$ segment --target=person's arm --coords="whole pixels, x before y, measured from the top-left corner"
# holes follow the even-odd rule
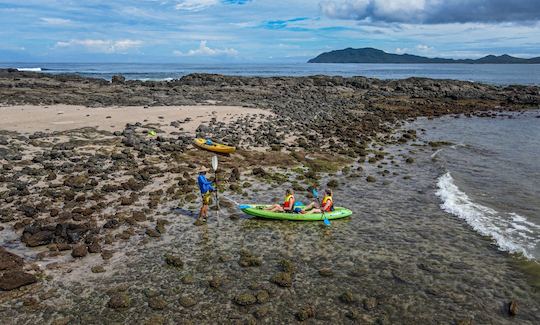
[[[212,186],[213,182],[207,179],[206,178],[205,176],[204,181],[206,186],[208,186],[211,191],[215,191],[214,187]]]

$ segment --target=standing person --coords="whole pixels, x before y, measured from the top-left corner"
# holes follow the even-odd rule
[[[206,178],[206,174],[208,170],[206,167],[202,167],[199,172],[199,175],[197,180],[201,195],[202,199],[202,205],[196,223],[206,222],[208,215],[208,211],[211,197],[211,193],[215,191],[214,187],[212,186],[212,182]]]

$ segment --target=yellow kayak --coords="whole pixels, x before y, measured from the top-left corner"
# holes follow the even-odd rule
[[[212,140],[200,138],[196,138],[195,140],[194,138],[194,145],[202,149],[214,152],[228,154],[235,152],[236,148],[231,146],[226,145],[213,142]]]

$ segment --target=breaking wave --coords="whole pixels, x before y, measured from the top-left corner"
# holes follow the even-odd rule
[[[25,72],[41,72],[42,70],[42,68],[38,67],[34,68],[17,68],[18,71]]]
[[[441,208],[445,211],[454,215],[464,220],[476,231],[482,235],[491,237],[497,244],[500,250],[507,251],[513,253],[520,253],[527,258],[534,259],[535,257],[533,253],[537,244],[540,243],[540,237],[538,230],[540,230],[540,226],[532,222],[528,221],[526,217],[513,213],[503,213],[477,203],[471,200],[467,194],[460,190],[449,172],[439,177],[437,185],[438,187],[436,194],[442,201]]]

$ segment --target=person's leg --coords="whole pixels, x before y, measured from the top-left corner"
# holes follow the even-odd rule
[[[272,212],[284,212],[284,210],[282,206],[280,205],[275,205],[273,209],[269,210]]]
[[[315,202],[312,202],[303,209],[305,210],[309,210],[313,209],[313,208],[318,206],[319,205]]]
[[[264,209],[266,210],[273,211],[279,207],[281,206],[277,204],[275,204],[270,206],[266,208]]]
[[[208,215],[209,204],[208,206],[208,204],[204,204],[202,210],[203,210],[202,217],[203,219],[207,219]]]

